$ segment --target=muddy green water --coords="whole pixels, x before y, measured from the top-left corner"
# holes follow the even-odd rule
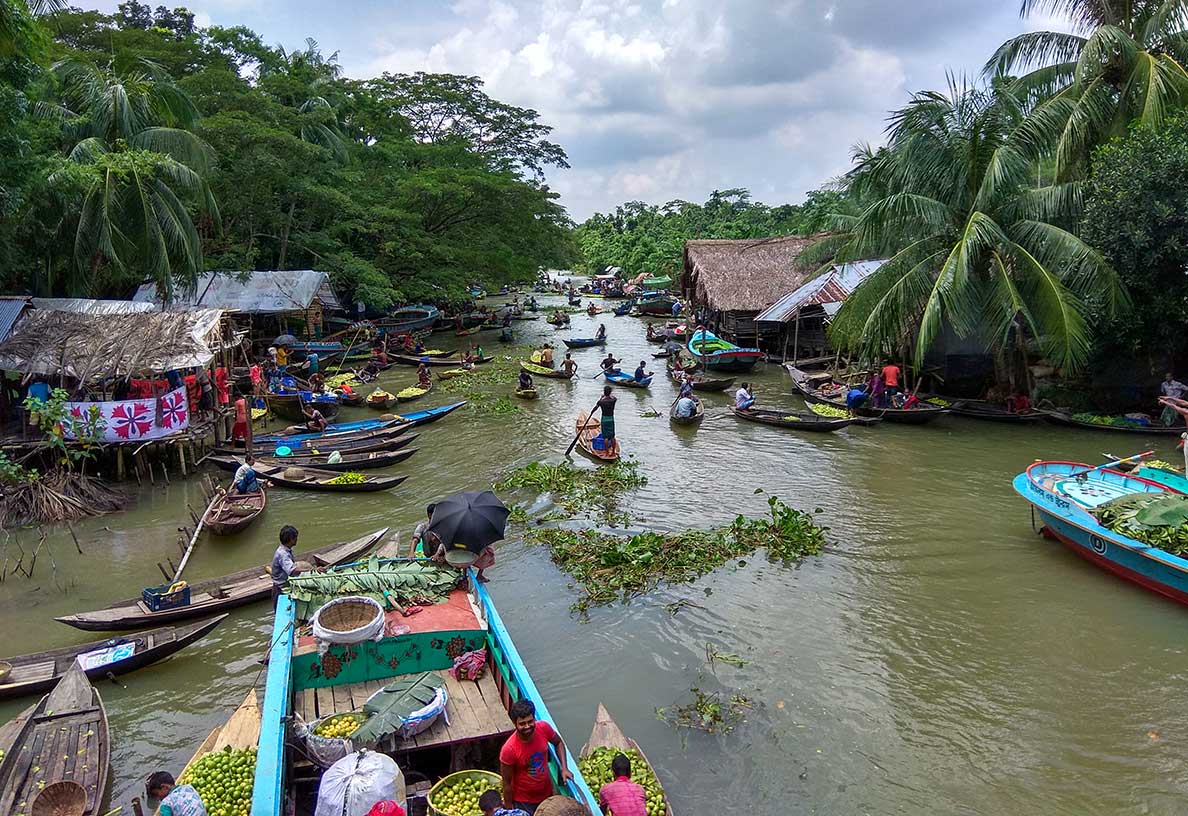
[[[822,507],[832,543],[824,554],[790,570],[757,558],[716,571],[694,585],[664,588],[625,606],[596,609],[584,624],[567,611],[575,595],[544,552],[510,539],[501,546],[490,587],[518,648],[575,754],[587,735],[601,700],[656,764],[678,814],[1176,814],[1188,793],[1188,708],[1180,697],[1188,672],[1188,611],[1099,571],[1030,531],[1028,507],[1010,489],[1010,479],[1036,457],[1099,462],[1101,452],[1136,453],[1146,441],[1042,426],[1021,429],[948,417],[926,427],[855,428],[820,437],[738,422],[727,412],[728,394],[712,395],[700,429],[672,429],[667,419],[638,416],[648,406],[664,414],[675,393],[659,376],[650,393],[619,389],[618,436],[650,481],[625,503],[643,527],[709,526],[765,510],[768,493],[803,508]],[[384,525],[399,528],[406,541],[425,504],[457,490],[483,488],[517,464],[559,457],[570,439],[573,416],[596,401],[598,349],[575,352],[585,376],[576,384],[542,380],[542,399],[509,416],[476,415],[466,409],[422,430],[406,483],[390,493],[337,496],[272,490],[266,515],[240,537],[204,540],[186,574],[192,580],[260,563],[269,556],[282,523],[300,527],[302,548],[347,539]],[[266,604],[237,610],[212,635],[172,659],[100,686],[111,717],[114,805],[126,805],[150,770],[178,768],[260,677],[259,658],[271,627]],[[51,617],[128,597],[160,578],[154,562],[176,554],[176,528],[198,487],[180,480],[169,487],[143,488],[129,511],[77,525],[85,555],[60,535],[52,539],[57,575],[43,554],[32,580],[10,576],[0,587],[0,654],[22,653],[91,639]],[[747,722],[729,735],[680,734],[655,718],[654,708],[687,699],[689,687],[741,689],[760,703]],[[605,315],[612,350],[628,363],[651,358],[641,319]],[[787,375],[775,364],[754,375],[762,403],[797,406]],[[522,340],[591,335],[598,322],[580,314],[568,334],[540,322],[518,324]],[[712,641],[750,661],[744,668],[705,667],[705,644]],[[672,618],[663,606],[681,597],[700,603]],[[392,370],[383,383],[399,387],[412,381],[412,369]],[[33,701],[0,704],[3,719]],[[1153,443],[1165,460],[1174,458],[1171,441]],[[450,401],[436,392],[417,407]],[[454,346],[453,336],[436,335],[436,344]]]

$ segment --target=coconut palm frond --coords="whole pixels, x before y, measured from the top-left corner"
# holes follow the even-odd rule
[[[987,78],[1010,75],[1021,70],[1031,69],[1053,63],[1076,63],[1087,40],[1078,35],[1054,31],[1037,31],[1018,35],[1008,40],[997,49],[983,67],[983,75]]]
[[[1074,370],[1081,368],[1088,360],[1090,349],[1089,331],[1083,314],[1083,305],[1073,292],[1065,287],[1057,274],[1042,264],[1025,248],[1014,243],[1010,249],[1013,264],[1021,279],[1020,291],[1024,293],[1032,309],[1039,332],[1038,339],[1046,356],[1059,367]]]

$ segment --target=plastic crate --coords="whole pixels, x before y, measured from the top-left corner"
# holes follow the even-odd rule
[[[168,594],[169,584],[156,587],[142,589],[142,600],[151,612],[155,612],[183,607],[190,604],[190,589],[188,585],[176,591]]]

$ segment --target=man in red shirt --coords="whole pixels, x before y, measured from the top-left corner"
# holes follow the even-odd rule
[[[612,761],[613,782],[603,785],[598,794],[599,804],[604,814],[611,813],[615,816],[647,816],[646,793],[644,787],[630,780],[631,772],[630,758],[622,754],[616,754]]]
[[[899,367],[893,363],[889,363],[881,369],[881,375],[884,386],[883,395],[884,405],[892,404],[894,396],[901,392],[899,381],[901,372]]]
[[[549,766],[549,744],[554,747],[560,766],[562,781],[570,780],[574,776],[567,766],[567,752],[562,739],[548,723],[536,719],[534,705],[531,700],[521,699],[511,705],[509,715],[516,732],[508,737],[500,752],[503,799],[506,808],[519,808],[532,816],[540,804],[555,793]]]

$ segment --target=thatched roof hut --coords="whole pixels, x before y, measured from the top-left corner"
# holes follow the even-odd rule
[[[760,239],[712,239],[687,241],[684,246],[681,288],[694,308],[713,315],[712,323],[729,336],[756,335],[757,328],[753,321],[756,315],[813,277],[817,268],[800,262],[800,253],[823,236],[786,236]]]
[[[223,310],[208,309],[100,314],[32,309],[16,325],[11,336],[0,345],[0,369],[68,378],[88,383],[107,378],[147,374],[208,365],[219,349],[236,341],[224,327]]]

